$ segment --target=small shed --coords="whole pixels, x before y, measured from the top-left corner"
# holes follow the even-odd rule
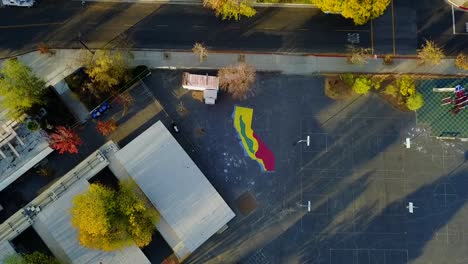
[[[208,89],[209,90],[218,90],[219,88],[219,81],[218,77],[214,76],[205,75],[191,74],[187,72],[183,72],[182,83],[182,87],[186,89],[192,90],[203,91]]]
[[[135,181],[160,213],[161,219],[157,226],[160,233],[172,248],[179,259],[183,259],[193,252],[212,236],[224,228],[235,215],[231,209],[176,140],[162,123],[158,121],[123,148],[116,153],[116,158]]]

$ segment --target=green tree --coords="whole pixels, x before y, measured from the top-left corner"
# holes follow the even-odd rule
[[[255,9],[251,7],[252,0],[204,0],[203,3],[204,6],[211,9],[215,11],[216,15],[220,17],[224,20],[229,19],[239,20],[242,16],[251,17],[255,15],[256,13]]]
[[[60,263],[56,258],[49,256],[37,251],[34,252],[29,254],[24,255],[23,257],[26,264],[60,264]]]
[[[350,73],[346,73],[341,75],[340,74],[340,79],[343,80],[344,83],[350,87],[352,87],[352,86],[354,82],[354,75]]]
[[[23,258],[20,254],[12,254],[7,256],[2,259],[1,258],[2,263],[7,264],[26,264]]]
[[[391,84],[389,85],[385,88],[384,93],[393,97],[397,97],[399,92],[397,87]]]
[[[360,0],[313,0],[313,3],[324,12],[336,13],[340,13],[343,17],[348,18],[353,20],[356,25],[362,25],[368,22],[369,20],[374,19],[382,15],[390,3],[390,0],[368,0],[364,1]]]
[[[418,51],[417,55],[420,60],[424,63],[427,63],[431,65],[436,65],[440,64],[445,57],[444,53],[441,47],[440,47],[433,41],[426,40],[421,49],[419,50]]]
[[[86,64],[86,72],[92,80],[88,87],[93,93],[98,94],[111,91],[115,87],[123,82],[128,80],[129,76],[129,71],[128,60],[131,54],[118,51],[100,50],[95,53],[93,57],[88,60]]]
[[[3,108],[7,109],[7,114],[12,118],[19,118],[29,109],[36,104],[40,105],[45,103],[44,97],[45,89],[45,82],[36,77],[30,68],[15,59],[10,59],[5,62],[3,67],[0,71],[0,97],[2,98],[1,105]]]
[[[360,77],[356,78],[352,87],[353,91],[357,94],[365,94],[369,92],[369,91],[372,87],[372,82],[369,78],[365,77]]]
[[[414,111],[420,109],[424,104],[424,100],[422,94],[421,94],[417,92],[416,93],[412,95],[407,98],[406,105],[408,109]]]
[[[111,251],[135,244],[140,247],[144,247],[150,243],[159,216],[135,184],[128,182],[124,182],[119,185],[119,190],[115,191],[109,188],[99,184],[91,184],[88,191],[75,197],[73,201],[73,206],[71,210],[72,218],[72,225],[78,229],[78,233],[80,244],[89,248],[107,251]]]
[[[413,95],[416,91],[416,88],[414,80],[409,76],[407,75],[403,75],[403,76],[398,79],[397,78],[396,84],[398,88],[401,95],[404,96],[409,96]]]
[[[42,253],[37,251],[33,252],[34,253],[19,255],[21,254],[13,254],[8,256],[3,259],[3,263],[6,264],[60,264],[60,262],[55,258]]]

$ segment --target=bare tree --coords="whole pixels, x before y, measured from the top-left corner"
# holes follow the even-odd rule
[[[373,49],[367,48],[357,48],[352,46],[348,48],[350,53],[350,56],[347,58],[349,63],[353,64],[362,65],[367,64],[369,59],[371,58],[372,50]]]
[[[197,42],[198,43],[195,43],[192,49],[193,53],[197,55],[199,58],[200,63],[206,60],[208,56],[208,52],[206,47],[202,44]]]
[[[255,68],[251,65],[244,63],[239,63],[239,64],[220,69],[218,73],[220,88],[229,93],[235,99],[246,99],[251,92],[251,87],[255,80],[256,74]]]

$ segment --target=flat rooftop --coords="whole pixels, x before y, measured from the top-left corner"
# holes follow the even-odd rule
[[[18,124],[16,128],[14,129],[17,135],[24,144],[21,144],[15,137],[9,142],[14,148],[17,153],[15,153],[7,144],[2,146],[1,150],[5,157],[0,156],[0,191],[6,188],[10,184],[43,159],[53,151],[49,146],[47,139],[47,137],[43,131],[39,130],[34,132],[27,129],[25,124]]]
[[[160,213],[161,219],[157,226],[158,230],[172,248],[177,256],[182,259],[194,251],[230,221],[235,215],[234,213],[196,165],[163,124],[158,121],[123,148],[116,153],[116,157]]]

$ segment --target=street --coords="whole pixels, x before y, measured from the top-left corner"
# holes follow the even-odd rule
[[[209,10],[197,5],[164,5],[145,3],[86,2],[83,6],[81,1],[42,0],[34,8],[20,8],[10,7],[0,8],[0,56],[4,57],[35,49],[39,43],[44,42],[54,48],[82,48],[79,38],[91,48],[102,48],[106,45],[153,49],[190,49],[195,42],[201,42],[213,50],[240,50],[274,52],[321,53],[343,53],[351,45],[373,48],[376,54],[388,54],[413,55],[426,39],[433,39],[444,48],[450,56],[467,49],[463,44],[468,37],[466,30],[468,19],[468,13],[454,10],[442,0],[431,0],[414,3],[403,0],[394,0],[382,16],[363,26],[355,26],[352,22],[337,15],[325,14],[317,9],[307,8],[258,8],[258,14],[252,18],[243,18],[239,21],[224,21],[218,18]]]
[[[326,53],[344,52],[349,44],[365,47],[372,47],[371,25],[354,26],[352,22],[335,15],[326,15],[316,9],[284,8],[260,8],[256,16],[249,19],[244,18],[239,21],[223,21],[213,15],[211,11],[198,6],[125,3],[86,3],[83,7],[80,1],[58,1],[44,0],[32,9],[6,8],[0,9],[0,32],[0,56],[6,56],[34,49],[42,41],[53,47],[81,47],[77,40],[79,36],[90,48],[101,48],[111,41],[122,40],[128,45],[138,48],[179,49],[189,49],[196,41],[205,43],[210,49],[218,49],[289,52]]]

